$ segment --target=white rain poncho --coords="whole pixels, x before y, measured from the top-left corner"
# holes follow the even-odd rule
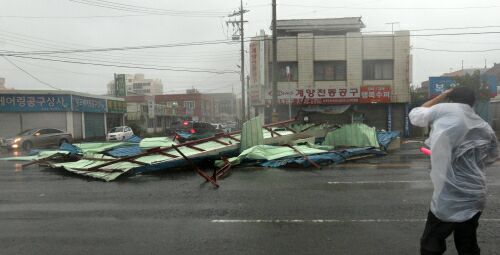
[[[463,222],[470,219],[478,212],[484,209],[486,197],[486,180],[484,170],[486,166],[493,163],[498,158],[498,145],[496,136],[489,124],[480,118],[469,105],[456,103],[441,103],[430,108],[418,107],[413,109],[410,113],[410,120],[413,125],[422,127],[431,126],[431,133],[426,143],[431,149],[431,163],[432,169],[430,175],[434,188],[431,204],[431,210],[438,219],[448,222]]]

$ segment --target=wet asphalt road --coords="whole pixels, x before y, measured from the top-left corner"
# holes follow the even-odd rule
[[[362,160],[347,164],[327,167],[323,170],[297,169],[291,170],[251,168],[233,170],[229,176],[220,182],[222,188],[214,189],[191,171],[181,171],[151,175],[136,176],[109,183],[83,178],[57,170],[43,169],[35,166],[24,169],[16,168],[13,162],[0,162],[0,254],[173,254],[418,254],[418,241],[423,228],[432,189],[428,176],[429,161],[415,149],[406,149],[386,157]],[[483,254],[499,254],[500,220],[500,164],[488,169],[489,185],[488,209],[483,214],[479,232],[479,239]],[[456,254],[450,238],[447,254]]]

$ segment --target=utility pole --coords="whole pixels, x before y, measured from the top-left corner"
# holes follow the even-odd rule
[[[276,0],[272,0],[272,69],[271,67],[272,75],[272,121],[273,123],[278,122],[277,101],[277,65],[277,29]]]
[[[240,0],[240,7],[239,11],[235,12],[227,17],[234,17],[239,16],[240,20],[227,21],[226,23],[228,24],[237,25],[238,28],[241,45],[241,62],[240,67],[241,93],[242,97],[241,110],[241,120],[244,121],[246,120],[246,116],[245,118],[246,113],[245,106],[246,106],[245,99],[245,80],[244,65],[245,61],[244,56],[245,53],[244,48],[244,23],[248,21],[244,21],[244,13],[248,12],[248,10],[244,10],[243,7],[243,2],[244,1]],[[233,39],[235,38],[233,35]]]
[[[388,23],[384,23],[390,25],[391,25],[391,32],[393,35],[394,31],[394,26],[395,24],[399,24],[399,22],[390,22]]]
[[[249,87],[250,81],[250,77],[248,74],[246,77],[246,81],[247,97],[247,118],[249,119],[251,118],[251,114],[249,113],[251,113],[250,100],[250,91]]]

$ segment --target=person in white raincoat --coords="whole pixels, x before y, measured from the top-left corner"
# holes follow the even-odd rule
[[[495,134],[487,122],[474,113],[473,106],[475,102],[474,92],[466,87],[458,87],[447,91],[437,97],[412,110],[409,115],[411,123],[416,126],[425,127],[430,125],[431,132],[426,143],[431,148],[431,170],[430,175],[434,188],[432,199],[424,232],[421,238],[420,254],[443,254],[446,250],[446,238],[453,233],[456,248],[459,254],[481,254],[477,242],[476,233],[479,218],[485,207],[486,193],[486,181],[484,168],[498,159],[498,143]],[[440,103],[448,98],[450,103]]]

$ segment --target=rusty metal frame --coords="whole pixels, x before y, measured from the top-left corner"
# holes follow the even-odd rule
[[[310,160],[308,156],[304,154],[291,145],[284,145],[290,148],[299,154],[312,165],[318,169],[321,169],[321,166],[314,162],[315,161]]]
[[[224,165],[219,169],[214,172],[214,174],[213,178],[217,179],[221,178],[230,170],[232,165],[231,164],[228,160],[227,158],[222,158],[223,162],[224,160]]]

